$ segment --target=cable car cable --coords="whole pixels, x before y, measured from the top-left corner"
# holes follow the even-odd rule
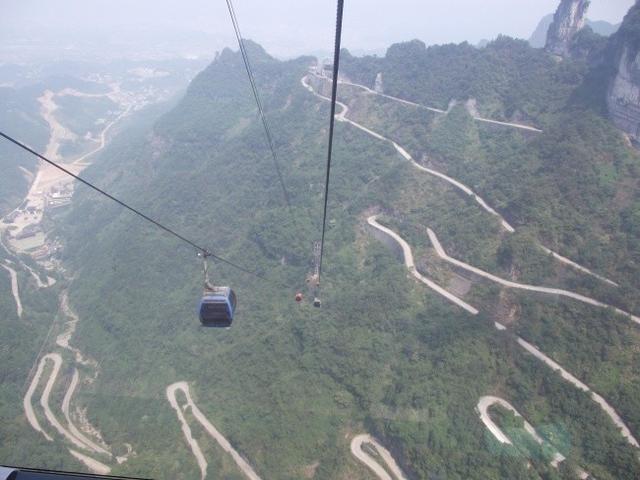
[[[285,185],[277,155],[272,135],[258,90],[250,63],[248,54],[246,50],[233,4],[231,0],[226,0],[226,2],[242,57],[252,90],[263,125],[265,134],[273,159],[285,201],[291,213],[290,197]]]
[[[272,134],[269,124],[259,92],[249,57],[240,28],[239,23],[232,0],[226,0],[226,2],[245,68],[262,123],[267,142],[272,155],[274,165],[293,228],[297,234],[298,244],[305,244],[304,235],[291,205],[290,196],[285,183]]]
[[[320,285],[322,270],[326,227],[326,223],[328,207],[328,201],[332,155],[335,118],[339,67],[342,31],[344,0],[337,0],[337,12],[335,38],[333,72],[330,123],[328,148],[324,200],[324,205],[320,251],[320,257],[318,271],[318,285]]]
[[[193,247],[206,257],[211,257],[219,261],[235,268],[243,272],[257,277],[261,279],[266,280],[264,276],[217,255],[204,248],[168,227],[164,225],[110,194],[60,165],[50,160],[26,145],[1,131],[0,136],[19,147],[58,169],[113,201],[161,229]]]

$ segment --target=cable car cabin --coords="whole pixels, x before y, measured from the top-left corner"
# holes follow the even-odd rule
[[[215,287],[205,290],[199,306],[199,317],[203,326],[208,327],[225,328],[231,326],[233,319],[237,303],[235,292],[229,287]]]

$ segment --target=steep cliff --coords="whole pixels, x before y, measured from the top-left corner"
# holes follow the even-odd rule
[[[546,43],[547,33],[554,19],[554,14],[550,14],[543,17],[528,40],[530,45],[535,48],[544,48]],[[591,20],[587,18],[585,22],[585,25],[591,28],[594,33],[606,37],[613,35],[619,28],[621,24],[614,24],[601,20]]]
[[[640,4],[636,3],[627,14],[619,31],[612,40],[613,62],[613,76],[610,82],[607,94],[607,105],[612,119],[617,126],[636,140],[640,139]]]
[[[563,57],[568,56],[572,42],[576,33],[584,27],[586,12],[590,3],[590,0],[562,0],[554,16],[553,22],[549,28],[547,35],[547,39],[545,48],[547,52]]]

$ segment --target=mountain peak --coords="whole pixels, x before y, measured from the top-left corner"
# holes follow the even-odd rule
[[[243,45],[252,63],[270,61],[274,60],[261,45],[254,41],[249,39],[243,39]],[[242,56],[239,50],[234,50],[228,47],[222,50],[222,52],[215,59],[223,61]]]
[[[553,22],[549,28],[547,35],[547,39],[545,48],[549,53],[563,57],[568,55],[572,41],[577,32],[583,28],[586,20],[585,16],[591,0],[562,0],[554,16]]]
[[[615,69],[615,74],[611,80],[607,94],[607,103],[610,115],[617,126],[637,141],[640,137],[640,5],[637,1],[631,8],[625,17],[621,27],[613,41]]]

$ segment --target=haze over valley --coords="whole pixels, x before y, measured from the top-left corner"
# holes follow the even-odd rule
[[[400,2],[383,29],[359,1],[347,2],[335,107],[332,165],[326,173],[334,66],[332,58],[335,5],[236,3],[236,18],[246,36],[239,51],[224,2],[213,6],[191,0],[179,11],[167,3],[114,6],[102,16],[73,0],[61,2],[74,19],[36,1],[9,3],[0,48],[0,465],[167,479],[523,479],[640,479],[640,55],[640,3],[575,0],[523,2],[519,11],[505,11],[502,1],[460,2],[455,16],[444,2]],[[204,282],[233,288],[239,304],[230,329],[202,328],[196,308],[203,293],[203,253],[212,254]]]

